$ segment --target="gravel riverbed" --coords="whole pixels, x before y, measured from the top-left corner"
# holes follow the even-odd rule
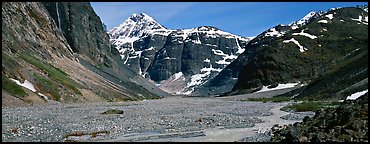
[[[275,124],[292,123],[302,120],[304,116],[297,116],[297,114],[291,114],[278,110],[281,107],[289,103],[281,103],[243,102],[232,98],[200,97],[185,97],[176,96],[172,97],[168,97],[157,100],[152,100],[129,102],[78,104],[65,104],[53,103],[53,104],[12,108],[8,107],[2,107],[2,142],[21,142],[28,141],[39,142],[52,141],[50,142],[61,141],[260,141],[257,137]],[[123,110],[124,114],[100,114],[110,109],[114,109]]]

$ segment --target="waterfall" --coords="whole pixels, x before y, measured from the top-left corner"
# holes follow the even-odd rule
[[[56,2],[56,9],[58,21],[59,29],[61,30],[60,16],[59,13],[58,6],[58,2]]]

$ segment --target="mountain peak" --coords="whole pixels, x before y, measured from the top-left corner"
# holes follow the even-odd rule
[[[126,42],[131,42],[146,34],[148,31],[155,30],[166,30],[166,28],[157,22],[156,23],[155,19],[144,13],[142,13],[138,14],[134,13],[121,24],[117,27],[114,28],[107,33],[110,35],[111,39],[119,39]]]
[[[135,22],[142,21],[146,21],[149,22],[147,21],[157,22],[153,19],[155,18],[153,18],[148,15],[144,13],[137,14],[136,13],[132,14],[129,18],[129,20],[131,20]]]
[[[288,25],[292,27],[292,29],[295,29],[301,26],[306,24],[311,20],[320,16],[321,14],[321,12],[312,11],[310,12],[305,16],[304,17],[297,21],[295,21]]]
[[[211,26],[201,26],[196,28],[198,29],[196,30],[203,31],[215,31],[220,30],[218,28]]]

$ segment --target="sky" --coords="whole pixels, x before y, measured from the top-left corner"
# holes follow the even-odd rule
[[[169,29],[188,29],[203,26],[213,26],[230,33],[246,37],[250,37],[255,36],[270,28],[280,24],[287,25],[302,18],[311,11],[326,11],[331,8],[341,7],[345,7],[368,4],[368,2],[90,2],[94,10],[109,30],[121,24],[134,13],[145,13],[153,18],[159,23]]]

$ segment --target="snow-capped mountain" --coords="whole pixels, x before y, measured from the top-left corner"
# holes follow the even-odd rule
[[[244,46],[252,39],[243,37],[223,31],[217,28],[209,26],[202,26],[190,29],[183,29],[173,30],[167,29],[158,23],[152,18],[145,14],[134,14],[117,27],[108,32],[111,38],[111,42],[115,45],[119,52],[124,63],[131,67],[141,75],[154,82],[168,92],[182,94],[191,94],[194,88],[204,83],[216,75],[242,53],[245,51]]]
[[[166,31],[166,28],[157,22],[151,17],[144,13],[139,13],[141,14],[133,14],[121,24],[117,27],[115,27],[111,30],[108,32],[110,36],[110,40],[112,41],[114,45],[120,45],[126,43],[131,43],[137,40],[144,35],[151,32],[152,31]]]
[[[256,85],[244,83],[251,83],[270,82],[275,77],[287,79],[285,73],[287,72],[281,72],[284,74],[276,73],[270,69],[274,67],[283,67],[287,65],[291,69],[293,68],[289,64],[298,61],[296,60],[292,60],[276,64],[269,61],[282,61],[291,59],[289,58],[281,58],[281,57],[291,53],[293,51],[287,51],[278,55],[276,53],[282,52],[282,47],[288,45],[293,45],[298,54],[290,57],[297,57],[306,56],[313,58],[310,53],[316,47],[326,47],[322,44],[312,45],[312,41],[319,41],[324,37],[332,35],[344,35],[340,32],[347,32],[345,36],[354,32],[348,32],[349,29],[342,29],[342,27],[346,27],[346,25],[341,25],[351,23],[355,26],[368,25],[367,6],[362,6],[357,9],[340,8],[330,9],[326,12],[321,11],[317,12],[311,12],[298,21],[295,21],[287,25],[280,24],[269,29],[263,32],[250,41],[245,48],[245,52],[239,55],[238,58],[226,67],[216,76],[201,86],[195,89],[195,94],[200,94],[209,93],[207,89],[212,89],[211,94],[215,95],[224,93],[228,91],[233,91],[237,93],[247,93],[246,87],[257,87]],[[348,36],[350,41],[355,36]],[[248,75],[251,80],[244,80]],[[254,69],[259,69],[253,72],[257,74],[251,75]],[[257,79],[254,77],[262,77],[261,79]],[[316,58],[315,60],[317,61],[322,58]],[[338,27],[334,26],[336,24],[340,24]],[[263,61],[257,64],[256,61]],[[274,73],[268,76],[267,73]],[[295,81],[285,81],[293,83]],[[323,64],[314,64],[317,66]],[[293,66],[302,66],[300,64]],[[319,51],[323,49],[315,49]],[[296,71],[300,71],[299,67]],[[284,71],[292,71],[288,69]],[[316,28],[321,26],[321,29]],[[299,73],[306,73],[304,72],[296,72]],[[266,71],[259,71],[263,69]],[[234,91],[232,89],[234,85]]]
[[[366,59],[368,58],[368,14],[365,8],[347,7],[345,8],[333,8],[317,17],[312,17],[313,13],[308,14],[304,19],[309,18],[309,22],[295,29],[287,27],[287,30],[279,30],[282,26],[275,27],[261,34],[254,39],[247,45],[246,49],[255,49],[254,56],[247,59],[242,56],[250,56],[243,53],[228,66],[229,71],[239,71],[240,74],[232,90],[229,94],[239,94],[253,92],[260,90],[261,88],[278,86],[288,83],[303,83],[308,85],[290,96],[299,98],[312,99],[328,99],[333,98],[338,99],[342,99],[353,93],[367,89],[367,75],[366,73],[368,68]],[[297,24],[304,21],[298,20]],[[266,36],[266,33],[273,33]],[[243,65],[237,64],[243,62]]]

